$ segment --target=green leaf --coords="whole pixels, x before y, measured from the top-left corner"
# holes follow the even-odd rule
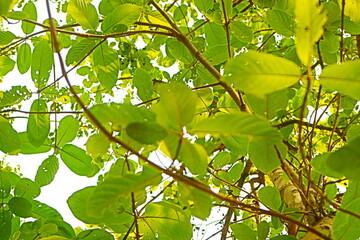
[[[74,63],[78,63],[88,54],[93,50],[98,43],[99,41],[95,39],[89,39],[85,38],[87,39],[83,39],[71,47],[66,56],[65,62],[67,66],[68,66]]]
[[[211,196],[197,189],[190,187],[187,185],[179,182],[178,184],[179,194],[180,194],[179,198],[183,205],[187,206],[190,210],[193,216],[194,216],[205,221],[210,214],[213,204],[212,206],[212,201]]]
[[[272,240],[296,240],[298,239],[293,236],[285,235],[280,235],[272,238],[270,239]]]
[[[256,240],[256,234],[250,227],[245,224],[241,223],[236,223],[238,224],[233,224],[230,226],[236,238],[239,239]]]
[[[7,16],[8,12],[11,10],[18,1],[19,0],[0,0],[0,16]]]
[[[280,162],[279,158],[275,149],[275,145],[278,148],[282,157],[286,156],[286,147],[279,141],[269,141],[268,139],[262,138],[255,138],[251,141],[250,141],[248,153],[249,153],[250,157],[254,164],[257,168],[265,173],[268,173],[273,170],[279,166],[280,166]]]
[[[69,169],[77,175],[90,177],[97,173],[98,169],[93,163],[92,165],[92,158],[86,154],[86,151],[78,147],[71,144],[66,144],[66,145],[62,147],[60,154],[62,160]]]
[[[41,40],[35,47],[32,55],[31,66],[31,76],[33,81],[35,85],[35,87],[40,88],[45,86],[50,76],[50,73],[52,69],[53,63],[53,57],[52,50],[48,44],[46,40]]]
[[[16,154],[20,151],[21,145],[20,139],[18,134],[13,128],[9,122],[4,118],[0,116],[0,150],[5,153],[12,154]]]
[[[99,24],[99,18],[96,9],[89,1],[83,0],[70,0],[67,8],[67,12],[84,28],[82,29],[91,29],[96,30],[96,29]]]
[[[207,13],[207,11],[213,8],[214,1],[213,3],[213,1],[203,0],[196,0],[194,1],[197,8],[201,11],[205,13]]]
[[[134,4],[125,3],[115,8],[110,14],[106,16],[101,26],[102,31],[105,32],[114,32],[115,29],[116,31],[116,26],[122,24],[120,25],[124,25],[128,27],[136,21],[140,16],[142,9],[142,7]]]
[[[7,31],[0,31],[0,45],[6,45],[13,41],[16,37],[17,36],[12,33],[13,32]]]
[[[295,30],[296,50],[298,56],[302,63],[308,68],[312,64],[313,48],[316,42],[320,39],[323,34],[324,29],[323,27],[327,20],[326,14],[321,13],[321,8],[317,6],[319,1],[315,0],[304,1],[300,0],[296,0],[295,3],[295,10],[294,10],[297,26]]]
[[[282,203],[280,194],[278,190],[274,187],[268,186],[264,186],[266,187],[261,188],[259,192],[258,193],[259,198],[263,204],[264,204],[271,208],[271,209],[276,211],[276,210],[280,208],[281,204]]]
[[[134,219],[132,216],[124,212],[112,211],[108,208],[104,210],[106,211],[101,215],[89,215],[90,197],[96,188],[95,186],[90,186],[92,187],[87,187],[75,192],[69,197],[67,201],[68,205],[74,216],[85,223],[90,224],[110,224],[115,225],[127,223]]]
[[[64,220],[63,219],[59,212],[53,208],[43,203],[36,200],[30,200],[30,202],[32,205],[32,217],[38,219],[55,219],[60,221]]]
[[[12,86],[11,89],[2,93],[2,97],[0,100],[0,107],[7,106],[11,106],[17,104],[18,104],[24,100],[25,100],[30,97],[31,93],[30,92],[26,87],[22,86]]]
[[[36,22],[37,20],[37,10],[35,5],[31,0],[24,5],[23,12],[27,13],[28,15],[28,19]],[[34,30],[36,25],[28,22],[23,21],[21,25],[21,27],[24,33],[27,34],[31,34]]]
[[[315,170],[322,174],[330,177],[339,178],[343,177],[343,174],[341,174],[337,171],[333,170],[327,163],[328,160],[327,160],[332,154],[333,153],[326,152],[325,153],[318,155],[314,158],[312,160],[310,164]]]
[[[261,222],[257,224],[257,232],[258,240],[266,240],[267,237],[269,233],[270,229],[270,224],[268,222],[262,221]]]
[[[14,195],[17,197],[22,197],[26,198],[30,200],[35,198],[39,196],[40,194],[40,186],[35,182],[27,178],[21,178],[16,184],[14,191]]]
[[[117,171],[116,173],[108,174],[107,178],[96,188],[90,198],[89,208],[88,211],[91,216],[102,216],[104,212],[109,206],[117,203],[119,199],[126,196],[132,192],[139,191],[145,189],[145,187],[159,184],[161,180],[161,173],[154,169],[146,165],[144,165],[141,174],[124,174],[122,177]]]
[[[213,65],[217,65],[224,62],[228,59],[227,46],[228,45],[216,45],[206,49],[208,50],[204,53],[204,57]]]
[[[40,188],[49,184],[53,181],[58,170],[59,166],[58,158],[56,156],[52,155],[53,156],[50,156],[42,162],[37,171],[35,178],[35,182],[39,184]]]
[[[19,48],[17,54],[17,62],[16,60],[17,67],[20,73],[22,74],[26,73],[29,69],[31,65],[31,48],[29,44],[25,43],[23,43]]]
[[[234,85],[245,92],[259,96],[263,96],[270,93],[292,86],[299,81],[300,71],[296,64],[286,59],[269,54],[250,51],[249,52],[240,54],[228,62],[225,67],[225,72],[223,78],[223,80]]]
[[[267,12],[267,20],[268,20],[271,27],[278,33],[287,37],[293,36],[295,34],[295,30],[296,24],[294,20],[291,16],[291,15],[286,12],[282,10],[276,9],[272,9],[268,11]]]
[[[79,121],[72,116],[70,115],[61,119],[57,132],[56,139],[56,143],[58,147],[61,147],[70,142],[74,140],[76,136],[79,129]]]
[[[209,46],[209,47],[219,45],[227,45],[227,40],[226,33],[223,27],[213,22],[210,22],[205,25],[205,34],[206,40]]]
[[[32,112],[36,112],[29,115],[27,126],[27,135],[28,139],[33,146],[38,147],[42,146],[45,141],[48,137],[48,135],[50,131],[50,115],[45,113],[48,112],[47,106],[45,101],[41,99],[35,99],[32,104],[30,110]]]
[[[21,11],[12,11],[8,13],[7,16],[8,18],[16,20],[22,20],[27,19],[29,18],[29,14],[27,12]]]
[[[194,174],[196,175],[201,174],[205,174],[207,170],[208,162],[208,158],[207,153],[205,149],[202,145],[195,143],[191,143],[187,140],[183,140],[181,144],[180,152],[178,158],[179,161],[184,162],[186,167]]]
[[[146,144],[154,144],[166,137],[167,133],[165,129],[163,127],[156,123],[148,122],[133,122],[135,123],[130,123],[126,128],[126,133],[132,138],[141,143]]]
[[[152,108],[158,116],[162,116],[157,121],[165,126],[166,126],[179,131],[187,124],[192,121],[192,120],[195,115],[197,97],[195,93],[191,91],[188,87],[183,84],[175,83],[168,84],[161,84],[158,88],[160,95],[160,102]]]
[[[230,26],[230,28],[234,35],[240,42],[245,43],[251,42],[253,38],[253,30],[242,22],[240,21],[231,21]]]
[[[88,140],[85,145],[86,145],[87,152],[94,157],[102,156],[106,154],[110,146],[110,142],[108,138],[103,134],[99,133],[101,134],[95,134],[89,137]]]
[[[4,210],[2,207],[0,210],[0,240],[9,240],[11,235],[12,225],[12,215],[10,211],[8,210]],[[0,4],[0,8],[1,10],[1,6]]]
[[[80,240],[114,240],[114,236],[110,233],[106,231],[103,229],[88,229],[90,230],[85,230],[81,232],[77,235],[77,239]]]
[[[9,200],[8,205],[11,211],[16,215],[20,217],[26,218],[32,216],[32,210],[31,212],[32,206],[32,205],[26,198],[20,197],[14,197]]]
[[[141,100],[144,101],[148,100],[152,98],[153,90],[152,78],[148,72],[140,68],[137,68],[134,73],[133,80],[133,84],[137,89],[137,93]]]
[[[181,43],[178,41],[174,40],[174,41],[169,42],[166,46],[168,50],[172,57],[185,63],[192,63],[194,60],[194,58],[187,48]]]
[[[214,117],[203,120],[196,124],[190,129],[189,128],[189,133],[199,134],[197,135],[203,136],[207,134],[211,134],[215,136],[223,135],[244,136],[261,137],[266,139],[270,142],[278,142],[280,139],[280,135],[278,131],[270,126],[270,124],[266,121],[245,113],[235,113],[233,114],[219,114]]]
[[[320,76],[320,83],[327,88],[334,91],[338,91],[343,94],[348,95],[356,99],[360,100],[360,60],[353,60],[355,61],[350,61],[343,63],[340,65],[335,64],[325,67],[323,71]]]
[[[112,89],[116,83],[118,78],[118,74],[120,67],[119,63],[120,65],[118,54],[114,49],[110,47],[106,44],[101,44],[93,53],[93,61],[96,73],[99,80],[101,84],[102,85],[108,89]]]
[[[51,150],[52,146],[51,140],[47,138],[44,143],[40,147],[36,147],[32,145],[28,139],[27,132],[20,132],[19,135],[21,143],[21,146],[20,153],[25,154],[32,154],[45,153]]]
[[[220,169],[230,162],[231,160],[231,156],[229,152],[220,152],[216,154],[217,155],[213,158],[212,165],[213,165],[215,169]]]
[[[11,184],[9,176],[4,172],[0,171],[0,195],[1,199],[5,199],[9,196],[11,188]]]
[[[192,226],[190,223],[190,217],[179,206],[166,202],[161,202],[157,203],[151,203],[147,206],[144,214],[139,222],[139,226],[140,232],[144,235],[143,238],[146,239],[177,240],[191,239],[192,233]],[[153,231],[156,229],[156,232]]]
[[[8,73],[13,70],[15,63],[14,61],[7,56],[0,56],[0,77],[3,76],[4,76]]]
[[[326,160],[326,163],[331,169],[344,175],[351,180],[355,180],[359,181],[360,177],[358,169],[360,169],[360,137],[357,137],[350,142],[346,145],[338,150],[330,154]]]
[[[339,211],[336,215],[332,226],[333,228],[333,234],[335,237],[335,239],[357,239],[360,237],[360,233],[358,230],[360,227],[360,220],[357,218],[346,213]],[[360,214],[360,198],[357,198],[349,203],[348,205],[344,206],[345,209],[351,212],[358,214]]]

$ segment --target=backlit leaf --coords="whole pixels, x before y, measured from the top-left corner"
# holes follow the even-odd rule
[[[358,0],[345,0],[345,7],[344,11],[345,15],[350,17],[354,22],[360,22],[360,1]],[[342,6],[342,0],[338,0],[339,7],[340,6]]]
[[[195,4],[199,10],[205,13],[210,9],[214,8],[213,7],[214,2],[213,1],[203,0],[194,0]]]
[[[16,154],[20,151],[21,145],[20,139],[18,134],[13,128],[9,122],[4,118],[0,116],[0,150],[5,153],[12,154]]]
[[[10,211],[8,210],[4,210],[2,207],[0,210],[0,240],[6,240],[10,239],[12,227],[12,215]]]
[[[323,34],[323,27],[327,20],[326,14],[321,13],[321,8],[317,6],[318,1],[314,0],[305,1],[299,0],[295,0],[295,19],[297,26],[295,31],[296,49],[297,54],[302,63],[308,68],[312,63],[311,58],[313,54],[313,48],[316,42],[320,39]]]
[[[56,156],[52,155],[45,159],[38,168],[37,172],[36,173],[35,180],[39,185],[41,187],[45,186],[51,183],[55,177],[56,174],[58,170],[59,166],[58,158]]]
[[[85,29],[91,29],[95,30],[99,24],[99,18],[96,9],[89,1],[83,0],[70,0],[68,6],[67,10],[76,21]]]
[[[66,57],[65,61],[68,66],[74,63],[78,63],[95,47],[98,42],[98,40],[94,39],[84,39],[82,40],[71,47],[66,56]]]
[[[35,87],[40,88],[45,86],[50,76],[50,72],[52,68],[53,64],[53,57],[52,50],[46,40],[41,40],[35,47],[32,55],[31,66],[31,75],[33,82],[34,80]]]
[[[241,239],[256,240],[256,234],[250,227],[243,223],[239,223],[235,224],[232,224],[230,227],[234,234],[237,239]]]
[[[13,41],[16,37],[17,36],[12,33],[13,32],[7,31],[0,31],[0,45],[6,45]]]
[[[116,29],[115,27],[120,24],[123,25],[127,26],[127,27],[134,23],[140,16],[141,10],[142,12],[142,7],[134,4],[125,3],[115,8],[110,14],[106,16],[101,26],[102,31],[105,32],[112,32]]]
[[[4,76],[8,73],[13,70],[15,63],[12,59],[7,56],[0,56],[0,77],[3,76]]]
[[[119,67],[120,69],[119,63],[120,65],[118,54],[114,49],[110,47],[106,44],[101,44],[93,53],[93,61],[97,76],[101,84],[102,85],[108,89],[112,89],[117,81],[118,77]]]
[[[77,239],[82,240],[114,240],[114,236],[110,233],[106,231],[103,229],[89,229],[81,232],[77,235]]]
[[[360,176],[358,170],[360,167],[360,137],[357,137],[350,142],[346,145],[338,150],[330,154],[326,160],[326,163],[331,169],[344,175],[348,178],[352,180],[360,181]]]
[[[11,188],[11,184],[9,176],[5,173],[1,171],[0,172],[0,195],[1,199],[5,199],[9,196]]]
[[[140,68],[137,68],[134,73],[133,82],[134,85],[137,89],[137,93],[141,100],[144,101],[151,99],[153,93],[152,86],[152,82],[151,75],[146,71]]]
[[[67,144],[61,148],[60,155],[62,160],[69,169],[78,175],[82,176],[86,176],[90,177],[97,173],[98,169],[93,163],[92,165],[92,159],[88,154],[87,156],[86,151],[74,145],[71,144]]]
[[[79,121],[72,116],[67,116],[60,120],[60,121],[56,137],[56,142],[57,146],[61,147],[70,142],[74,140],[76,136],[79,129]]]
[[[0,0],[0,16],[6,16],[7,14],[14,6],[18,1],[19,0]]]
[[[268,186],[264,186],[266,187],[261,188],[259,192],[258,193],[260,201],[272,209],[276,211],[281,206],[282,200],[281,202],[281,197],[279,191],[274,187]]]
[[[24,12],[28,14],[28,16],[27,18],[36,22],[37,20],[37,10],[35,4],[32,2],[34,1],[30,1],[26,3],[23,8],[23,12]],[[27,34],[31,34],[34,30],[36,25],[35,24],[23,21],[21,27],[24,33]]]
[[[360,100],[360,60],[353,60],[355,61],[350,61],[343,63],[340,65],[335,64],[325,67],[323,71],[320,76],[320,83],[329,89],[334,91],[338,91],[343,94],[348,95],[356,99]]]
[[[202,174],[206,173],[206,172],[208,161],[207,153],[203,146],[199,144],[195,143],[191,143],[184,139],[181,145],[179,156],[179,161],[184,162],[186,167],[194,174],[196,175],[198,174]]]
[[[20,197],[14,197],[9,200],[8,205],[11,211],[16,215],[20,217],[26,218],[32,216],[32,210],[31,212],[32,205],[26,198]]]
[[[87,152],[94,157],[105,155],[107,153],[108,149],[110,146],[110,142],[108,138],[103,134],[99,133],[101,134],[95,134],[89,137],[88,140],[85,145],[86,145]]]
[[[166,130],[162,127],[156,123],[146,122],[140,123],[142,122],[133,122],[135,123],[131,123],[126,127],[126,131],[129,136],[137,141],[141,143],[148,144],[154,144],[164,138],[167,134]]]
[[[25,154],[32,154],[45,153],[51,150],[52,146],[51,140],[47,138],[43,144],[42,146],[36,147],[30,143],[30,142],[28,139],[27,132],[20,132],[19,135],[21,143],[21,148],[20,153]]]
[[[195,115],[197,97],[195,93],[191,91],[188,87],[183,84],[175,83],[169,84],[161,84],[158,88],[160,95],[160,101],[157,105],[153,107],[154,111],[158,114],[160,123],[166,126],[179,130],[191,121]]]
[[[278,33],[288,37],[293,36],[295,32],[295,28],[296,24],[294,20],[291,16],[291,15],[286,12],[282,10],[276,9],[272,9],[267,12],[267,18],[271,27]]]
[[[50,129],[50,115],[45,113],[48,112],[47,106],[45,100],[39,99],[35,99],[32,104],[30,110],[30,111],[35,113],[33,113],[29,115],[27,127],[27,136],[30,143],[36,147],[39,147],[44,143],[48,136]]]
[[[21,178],[16,184],[14,191],[14,195],[18,197],[22,197],[26,198],[30,200],[35,198],[40,195],[40,186],[35,182],[27,178]]]
[[[253,94],[262,97],[267,94],[292,86],[299,81],[300,71],[296,64],[284,58],[282,58],[269,54],[250,51],[249,52],[240,54],[228,62],[225,67],[225,72],[223,78],[223,80],[234,85],[245,92]]]
[[[25,43],[24,43],[19,47],[17,55],[17,62],[16,60],[18,71],[22,74],[26,73],[29,69],[31,65],[31,48],[29,44]]]

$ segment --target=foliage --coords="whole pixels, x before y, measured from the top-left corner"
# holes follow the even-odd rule
[[[103,0],[99,1],[69,0],[36,3],[32,1],[0,0],[1,29],[0,34],[0,76],[9,89],[0,89],[0,151],[7,155],[31,158],[31,154],[47,154],[34,179],[28,179],[7,168],[0,169],[0,239],[79,239],[211,239],[355,239],[359,238],[360,212],[359,204],[360,138],[359,106],[360,94],[360,0],[247,0],[140,0]],[[86,177],[98,177],[98,184],[73,193],[67,202],[74,216],[88,225],[89,229],[73,229],[53,207],[35,200],[44,186],[51,184],[59,168],[60,160],[75,174]],[[24,80],[21,86],[13,85],[10,78],[14,72]],[[20,124],[27,126],[25,133],[17,130]]]

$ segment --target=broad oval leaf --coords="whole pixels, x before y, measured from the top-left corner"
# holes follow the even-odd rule
[[[60,155],[62,160],[69,169],[78,175],[82,176],[86,176],[90,177],[97,173],[98,169],[93,163],[92,165],[92,158],[86,154],[86,151],[74,145],[70,144],[67,144],[61,148]]]
[[[12,59],[7,56],[0,56],[0,77],[3,76],[4,76],[8,73],[13,70],[15,63]]]
[[[68,6],[67,10],[70,14],[83,28],[84,29],[91,29],[96,30],[96,29],[99,24],[99,18],[96,9],[89,1],[83,0],[70,0]]]
[[[51,183],[53,180],[58,170],[59,166],[58,158],[56,156],[52,155],[45,159],[38,168],[35,178],[35,183],[36,181],[39,185],[41,187],[45,186]]]
[[[21,143],[21,148],[20,153],[25,154],[32,154],[45,153],[51,150],[52,149],[52,145],[51,140],[47,138],[44,143],[40,147],[36,147],[32,145],[28,139],[27,132],[20,132],[19,135]]]
[[[250,228],[250,227],[243,223],[236,223],[238,224],[233,224],[230,226],[236,238],[239,239],[256,240],[257,238],[255,231]]]
[[[50,131],[50,115],[45,113],[48,112],[48,109],[45,101],[41,99],[36,99],[32,104],[30,110],[31,112],[35,112],[29,115],[27,126],[27,136],[30,143],[36,147],[41,147],[47,138]]]
[[[12,33],[13,32],[7,31],[0,31],[0,45],[6,45],[13,41],[16,37],[17,36]]]
[[[350,61],[343,63],[340,65],[335,64],[325,67],[323,71],[320,76],[320,83],[327,88],[334,91],[338,91],[343,94],[348,95],[360,101],[360,60],[353,60],[355,61]]]
[[[4,199],[8,197],[10,193],[11,188],[11,184],[9,176],[4,172],[0,171],[0,195],[1,199]]]
[[[27,178],[22,178],[18,181],[17,182],[14,191],[14,195],[18,197],[23,197],[29,199],[33,199],[40,195],[40,186],[35,182]]]
[[[10,199],[8,203],[9,209],[16,215],[20,217],[26,218],[32,216],[32,210],[31,212],[32,206],[32,205],[26,198],[20,197],[14,197]]]
[[[208,158],[207,153],[205,149],[202,145],[195,143],[191,143],[187,140],[183,140],[178,157],[181,162],[185,163],[185,165],[192,173],[196,175],[201,174],[205,174],[207,170],[208,162]]]
[[[12,154],[16,154],[20,151],[21,145],[20,139],[18,134],[13,128],[9,122],[4,118],[0,116],[0,150],[5,153]]]
[[[195,115],[197,98],[196,94],[189,89],[186,85],[177,83],[172,83],[168,84],[163,84],[158,87],[160,95],[160,102],[152,108],[159,117],[158,122],[165,126],[181,131],[180,130],[193,119]]]
[[[133,219],[130,214],[125,213],[121,213],[113,212],[108,209],[106,209],[103,215],[99,215],[93,216],[89,214],[90,197],[96,188],[95,186],[90,186],[77,191],[68,198],[67,203],[74,216],[85,223],[90,224],[110,224],[114,225],[128,223]]]
[[[294,35],[295,31],[296,24],[294,20],[291,16],[290,14],[285,11],[278,9],[272,9],[268,11],[267,12],[267,20],[268,20],[271,27],[278,33],[288,37]]]
[[[126,128],[126,133],[132,138],[141,143],[146,144],[154,144],[159,141],[166,137],[167,133],[165,129],[158,124],[157,123],[149,122],[133,122],[135,123],[130,123]]]
[[[259,192],[258,193],[260,201],[272,209],[276,211],[277,211],[281,204],[282,203],[280,194],[278,190],[274,187],[268,186],[264,186],[266,187],[261,188]]]
[[[24,5],[23,12],[27,13],[28,15],[27,19],[28,19],[32,20],[36,22],[37,18],[37,10],[35,4],[34,5],[33,1],[29,1]],[[24,33],[27,34],[31,34],[34,30],[36,25],[35,24],[23,21],[21,27]]]
[[[5,0],[0,1],[0,16],[7,16],[8,13],[14,6],[18,1],[18,0]]]
[[[2,240],[6,240],[10,239],[11,234],[12,230],[12,213],[8,210],[4,210],[4,208],[1,208],[0,211],[0,225],[1,223],[0,232],[0,239]]]
[[[90,230],[85,230],[81,232],[77,235],[77,239],[80,240],[114,240],[114,236],[110,233],[106,231],[103,229],[88,229]]]
[[[359,171],[360,167],[360,137],[357,137],[350,142],[346,145],[338,150],[330,154],[326,160],[326,163],[331,169],[344,175],[349,179],[359,181],[360,179]]]
[[[103,134],[99,133],[101,134],[95,134],[89,137],[88,140],[85,145],[86,145],[86,149],[88,153],[94,157],[96,157],[106,155],[107,152],[109,147],[110,147],[110,142],[108,138]]]
[[[300,69],[295,63],[283,58],[275,56],[271,54],[261,53],[253,51],[248,51],[250,52],[240,54],[228,62],[225,67],[225,72],[223,77],[223,81],[233,84],[238,88],[247,93],[251,93],[258,96],[262,96],[291,86],[300,80]]]
[[[199,122],[192,127],[188,132],[202,136],[207,134],[211,134],[215,136],[223,135],[244,136],[248,136],[265,138],[270,142],[277,142],[281,139],[280,134],[276,129],[272,128],[268,122],[251,115],[244,113],[235,113],[233,114],[224,114],[218,115],[213,118],[209,118]]]
[[[102,31],[105,32],[112,32],[116,30],[116,26],[121,24],[122,25],[129,26],[135,22],[140,16],[142,9],[142,7],[134,4],[126,3],[115,8],[110,14],[106,16],[101,26]]]
[[[32,55],[31,66],[31,76],[33,81],[35,85],[35,87],[40,88],[45,86],[50,76],[50,71],[52,70],[53,62],[53,55],[52,50],[46,40],[41,40],[35,47]]]
[[[153,92],[153,85],[152,81],[151,76],[148,72],[140,68],[137,68],[134,73],[133,82],[134,85],[137,89],[137,94],[143,102],[144,101],[151,99]]]
[[[120,68],[119,61],[118,53],[114,49],[110,47],[105,43],[106,44],[101,44],[93,53],[93,61],[96,73],[99,80],[101,84],[102,85],[108,89],[112,89],[117,81],[118,79],[118,73]]]
[[[62,221],[63,219],[60,213],[55,209],[51,207],[44,203],[40,202],[36,200],[30,200],[30,202],[32,205],[32,217],[37,219],[41,219],[43,218],[48,219],[52,219]]]
[[[71,47],[66,56],[66,57],[65,61],[68,66],[74,63],[78,63],[94,49],[96,45],[99,41],[95,39],[84,39],[82,40]]]
[[[79,129],[79,121],[72,116],[70,115],[71,116],[67,116],[60,120],[59,126],[57,132],[56,138],[56,142],[57,146],[61,147],[70,142],[74,140],[76,136]]]
[[[22,74],[26,73],[29,69],[31,65],[31,48],[29,44],[27,43],[23,43],[19,48],[17,54],[17,67],[20,73]]]
[[[313,54],[313,48],[315,44],[321,37],[323,35],[324,27],[323,27],[327,20],[326,14],[321,13],[321,9],[318,5],[318,0],[307,0],[309,1],[295,0],[295,18],[297,25],[295,32],[296,47],[296,51],[298,56],[301,61],[306,67],[310,67],[312,63],[311,58]]]

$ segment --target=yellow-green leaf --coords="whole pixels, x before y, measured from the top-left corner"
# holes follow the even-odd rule
[[[295,11],[295,18],[297,25],[295,32],[296,40],[296,48],[297,54],[299,58],[304,65],[308,67],[312,64],[311,59],[312,59],[313,51],[314,44],[320,39],[323,34],[323,27],[327,20],[327,18],[325,14],[321,12],[322,7],[318,7],[318,0],[305,0],[307,1],[300,0],[296,0]]]
[[[345,6],[344,13],[345,15],[350,17],[354,22],[360,22],[360,0],[345,0]],[[342,5],[342,0],[338,0],[338,3],[341,8]]]
[[[27,133],[28,139],[32,145],[36,146],[34,147],[39,147],[44,143],[48,136],[50,129],[50,115],[45,113],[48,111],[47,106],[45,101],[41,99],[36,99],[32,104],[30,110],[30,111],[35,113],[33,113],[29,115],[27,127]]]
[[[96,29],[99,24],[99,18],[96,9],[89,1],[83,0],[70,0],[69,3],[67,10],[76,21],[85,29],[91,29],[96,30]]]

